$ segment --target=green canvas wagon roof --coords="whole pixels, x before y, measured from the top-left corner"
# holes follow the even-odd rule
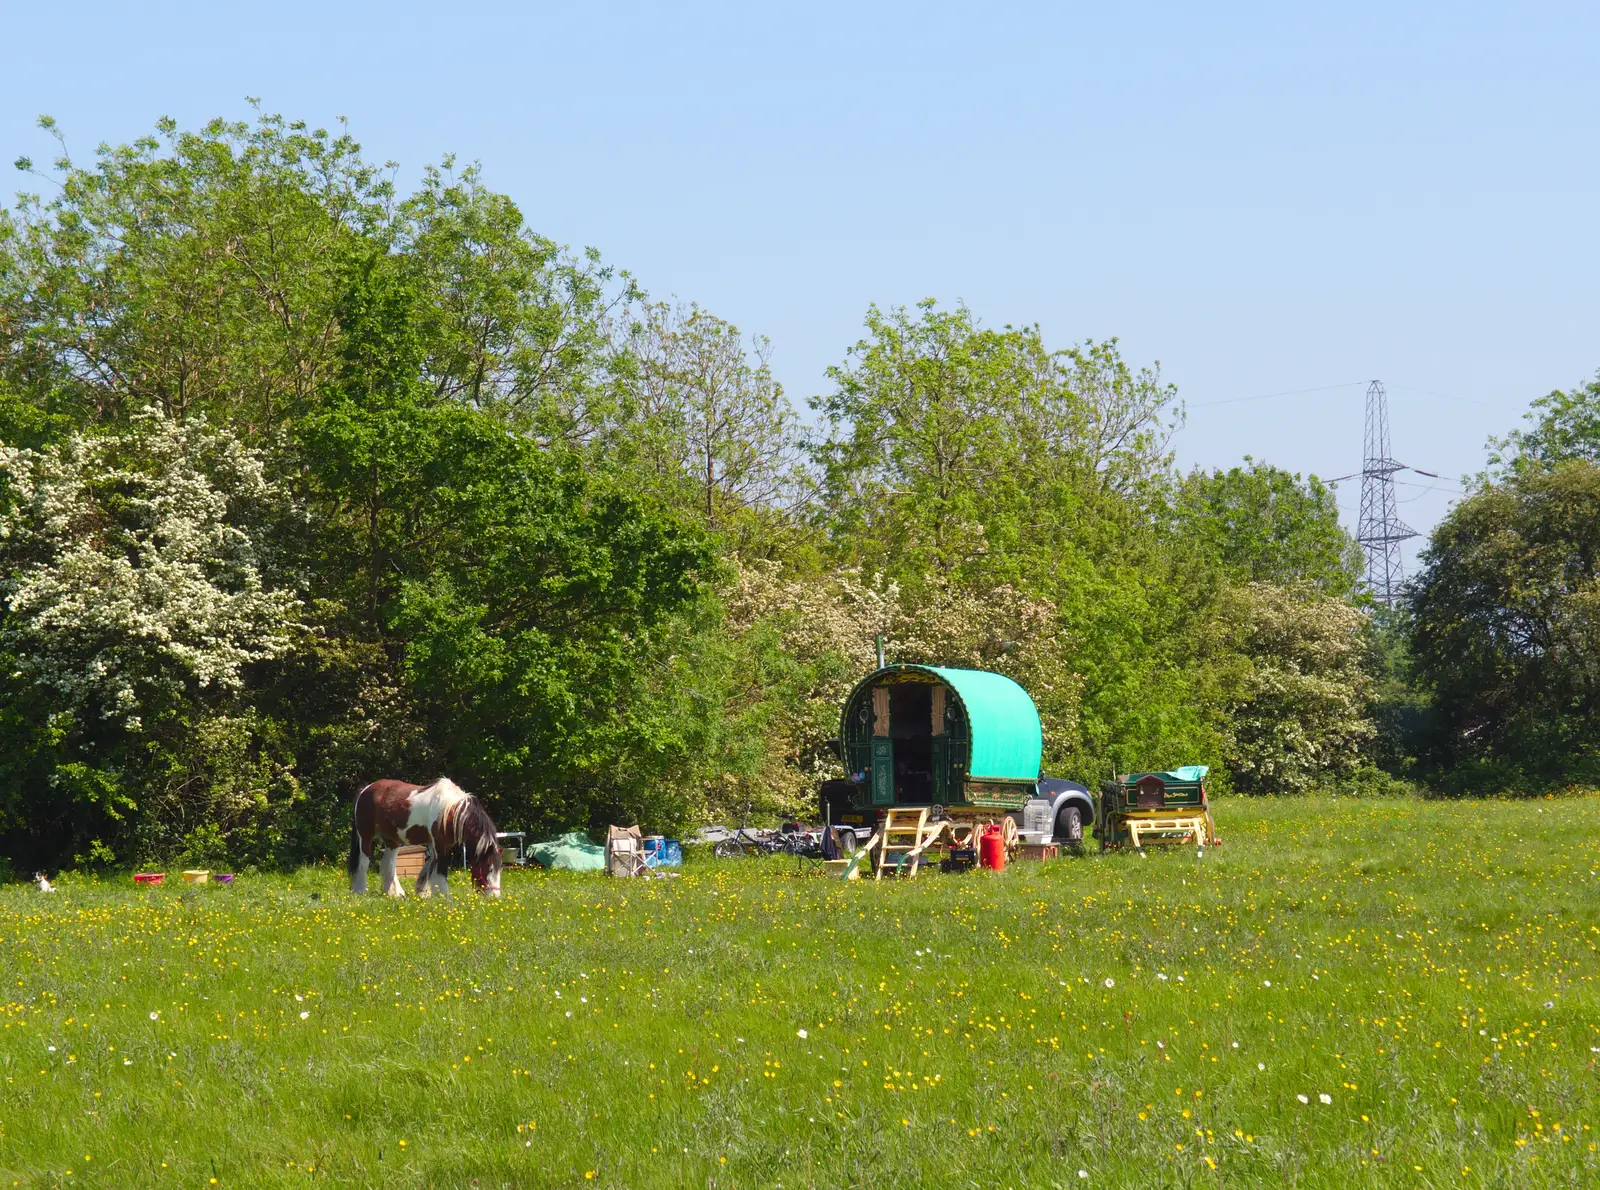
[[[918,671],[933,675],[955,692],[966,714],[972,750],[967,774],[970,779],[1036,782],[1039,776],[1042,751],[1042,729],[1036,706],[1026,691],[1012,679],[992,672],[897,663],[871,673],[861,681],[845,702],[845,714],[859,692],[883,676],[909,671]]]

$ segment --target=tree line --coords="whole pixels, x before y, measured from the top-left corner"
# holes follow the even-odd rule
[[[1407,608],[1375,611],[1360,588],[1361,557],[1325,484],[1258,462],[1180,475],[1169,447],[1183,408],[1157,367],[1127,362],[1115,340],[1051,347],[1036,326],[989,328],[964,307],[873,308],[803,418],[772,375],[770,343],[693,304],[658,300],[592,250],[574,254],[529,228],[517,205],[447,157],[409,194],[347,134],[259,113],[252,121],[157,129],[78,163],[62,148],[52,165],[16,162],[37,185],[0,216],[0,852],[17,864],[297,863],[338,849],[355,787],[378,776],[449,774],[486,798],[501,821],[540,832],[623,819],[670,831],[715,816],[800,814],[837,762],[828,745],[845,691],[871,664],[878,634],[895,658],[996,669],[1020,680],[1040,705],[1049,771],[1093,781],[1120,769],[1210,763],[1223,790],[1285,794],[1316,788],[1534,789],[1594,777],[1600,388],[1545,397],[1435,534]]]

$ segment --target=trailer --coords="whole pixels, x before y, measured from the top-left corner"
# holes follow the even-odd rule
[[[1204,782],[1209,767],[1198,764],[1168,771],[1123,774],[1102,786],[1096,830],[1102,850],[1128,845],[1141,851],[1146,842],[1188,842],[1201,849],[1219,844]]]
[[[897,663],[878,668],[856,684],[842,706],[837,746],[847,777],[822,783],[819,806],[825,823],[873,832],[890,817],[889,811],[928,809],[930,818],[960,825],[1011,820],[1010,835],[1043,843],[1053,839],[1075,849],[1081,845],[1084,825],[1094,821],[1096,806],[1086,786],[1073,781],[1041,777],[1042,729],[1036,706],[1025,690],[1010,678],[987,671]]]

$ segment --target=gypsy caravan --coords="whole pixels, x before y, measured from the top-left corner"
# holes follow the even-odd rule
[[[822,783],[821,813],[828,824],[875,827],[893,810],[927,807],[937,817],[965,823],[1010,818],[1017,827],[1073,845],[1081,842],[1083,826],[1094,821],[1094,805],[1087,788],[1075,782],[1041,777],[1042,731],[1035,703],[1023,688],[1007,676],[985,671],[897,663],[879,668],[858,682],[843,704],[838,747],[847,777]]]

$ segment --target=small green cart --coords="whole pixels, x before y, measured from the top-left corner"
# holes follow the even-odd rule
[[[1201,849],[1219,844],[1209,807],[1209,800],[1203,783],[1209,767],[1196,765],[1168,771],[1124,774],[1102,785],[1097,817],[1097,830],[1103,850],[1128,845],[1140,850],[1146,842],[1191,842]]]

